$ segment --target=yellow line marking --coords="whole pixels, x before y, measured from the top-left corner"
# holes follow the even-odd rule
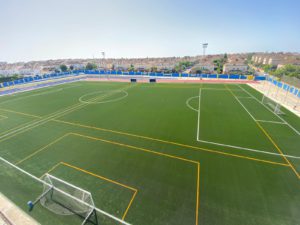
[[[256,121],[256,122],[258,126],[263,132],[270,141],[275,147],[283,158],[288,164],[291,168],[298,178],[299,179],[300,179],[300,175],[299,174],[290,161],[285,157],[283,153],[279,147],[268,133],[260,124],[260,123]]]
[[[195,150],[203,151],[212,153],[217,154],[223,155],[240,158],[257,161],[260,162],[277,165],[284,166],[290,166],[287,164],[281,163],[267,160],[259,159],[251,157],[239,155],[210,149],[194,146],[168,141],[155,138],[148,137],[140,135],[132,134],[120,131],[118,131],[102,128],[85,125],[77,123],[54,119],[56,120],[52,120],[59,123],[69,124],[70,125],[82,127],[97,130],[114,133],[128,136],[133,137],[159,142],[173,145],[188,148]]]
[[[36,121],[36,120],[31,121],[33,120],[26,122],[16,126],[16,127],[11,128],[5,131],[0,133],[0,135],[2,135],[14,130],[26,125]],[[0,141],[1,143],[1,139]]]
[[[199,216],[198,213],[199,215],[200,199],[200,164],[198,161],[197,168],[197,186],[196,201],[196,225],[197,225],[199,220]]]
[[[75,170],[77,170],[84,173],[89,175],[106,181],[117,185],[130,190],[134,192],[130,200],[124,213],[123,212],[122,220],[124,220],[136,196],[138,191],[137,189],[121,183],[110,179],[97,174],[91,172],[75,166],[64,162],[59,162],[51,168],[39,178],[41,179],[46,174],[51,172],[55,170],[57,167],[62,165],[63,166],[69,167]]]
[[[200,173],[200,171],[199,166],[198,168],[199,162],[197,161],[191,160],[176,156],[171,155],[164,153],[158,152],[140,147],[138,147],[121,143],[113,141],[111,141],[99,138],[88,136],[76,133],[70,133],[70,134],[81,137],[103,142],[120,146],[137,150],[150,153],[175,159],[187,162],[196,164],[197,165],[197,169],[199,169],[199,172],[197,175],[197,191],[198,193],[196,195],[197,199],[196,200],[196,225],[198,225],[198,219],[199,201],[199,189],[198,185],[200,177],[199,173]]]
[[[219,154],[227,156],[240,158],[250,160],[271,164],[282,166],[289,166],[291,165],[287,164],[266,160],[241,155],[224,152],[200,147],[183,144],[170,141],[163,140],[135,134],[119,131],[103,128],[86,125],[73,122],[71,122],[55,119],[51,120],[60,123],[68,124],[74,126],[82,127],[97,130],[124,135],[143,139],[150,140],[163,143],[174,145],[191,149],[195,150],[204,151],[216,154]],[[28,114],[28,116],[39,118],[39,116]],[[12,112],[16,113],[16,114],[21,112],[11,111]]]
[[[71,135],[78,136],[86,138],[93,140],[100,141],[107,143],[108,143],[125,147],[134,149],[139,150],[146,152],[148,152],[159,155],[166,156],[166,157],[178,159],[184,161],[197,164],[198,162],[193,160],[187,159],[180,157],[171,155],[164,153],[154,151],[144,148],[130,145],[118,142],[108,140],[100,138],[92,137],[93,136],[88,136],[76,133],[70,133]]]
[[[122,217],[122,220],[124,220],[128,212],[130,207],[131,207],[132,203],[133,202],[138,191],[137,189],[121,183],[110,179],[91,172],[80,168],[69,164],[64,162],[61,162],[61,164],[71,168],[77,170],[95,177],[112,183],[117,185],[128,189],[134,192],[134,193],[131,198],[129,203]]]
[[[56,139],[45,146],[39,149],[26,157],[14,164],[17,165],[32,157],[42,151],[54,144],[58,142],[70,134],[66,134]]]
[[[104,180],[115,184],[131,190],[135,192],[136,190],[137,192],[137,189],[121,183],[110,179],[102,176],[100,175],[95,174],[86,170],[80,168],[69,164],[64,162],[61,162],[62,165],[69,167],[82,172],[90,175]]]
[[[136,195],[137,195],[138,191],[136,190],[133,195],[130,201],[128,206],[127,207],[122,217],[122,220],[125,220],[125,218],[132,204],[133,200],[134,200]]]
[[[288,166],[291,168],[298,178],[299,179],[300,179],[300,175],[299,174],[291,163],[285,156],[279,147],[268,133],[262,126],[258,121],[254,120],[254,121],[256,124],[268,139],[273,145],[280,154],[285,161],[286,161]],[[235,97],[234,93],[225,85],[226,87],[234,97]]]
[[[198,218],[199,204],[200,194],[199,190],[200,180],[200,165],[198,161],[191,160],[176,156],[171,155],[164,153],[158,152],[144,148],[125,144],[113,141],[108,140],[80,134],[76,133],[68,133],[62,136],[63,137],[58,138],[47,145],[41,148],[23,159],[19,161],[16,165],[27,160],[37,154],[44,150],[48,147],[59,141],[67,136],[72,135],[85,138],[92,140],[99,141],[128,148],[137,150],[154,154],[162,156],[187,162],[192,163],[197,165],[197,189],[196,198],[197,196],[196,203],[196,213],[195,211],[196,219],[196,225],[198,225]],[[129,208],[127,209],[125,215],[125,217],[127,213],[129,209]]]
[[[196,164],[198,167],[199,163],[199,162],[192,160],[187,159],[180,157],[171,155],[164,153],[158,152],[140,147],[138,147],[121,143],[113,141],[111,141],[99,138],[83,135],[76,133],[70,133],[73,135],[78,136],[89,139],[103,142],[120,146],[137,150],[154,154],[171,158],[187,162]],[[198,194],[200,193],[196,194],[197,199],[196,200],[196,225],[198,224],[198,216],[199,202],[198,198],[199,198]],[[199,182],[199,180],[200,179],[197,173],[197,186]],[[196,187],[198,188],[198,186]],[[196,190],[198,191],[198,189]]]
[[[52,171],[56,169],[57,167],[61,165],[61,162],[58,163],[51,168],[45,173],[41,176],[39,177],[40,179],[48,173],[48,174]]]
[[[26,126],[30,126],[27,128],[26,127],[23,130],[14,132],[12,129],[13,134],[7,137],[0,140],[0,143],[25,132],[33,129],[52,120],[53,118],[57,118],[61,117],[78,110],[83,108],[84,107],[90,105],[87,103],[78,103],[76,104],[66,108],[61,109],[46,116],[41,118],[41,120],[34,121],[31,123],[35,123],[36,122],[37,124],[31,126],[30,121],[29,124]],[[108,93],[108,94],[100,96],[90,99],[90,101],[100,100],[105,98],[105,97],[113,95],[115,93]],[[120,90],[126,90],[132,87],[138,86],[136,85],[127,85],[123,88],[117,89]],[[22,127],[18,128],[21,129],[22,129]],[[42,123],[38,123],[41,122],[42,120]]]
[[[8,109],[0,108],[1,111],[13,113],[22,115],[30,117],[39,118],[43,118],[40,116],[38,116],[26,113],[20,112],[19,112],[12,110]]]

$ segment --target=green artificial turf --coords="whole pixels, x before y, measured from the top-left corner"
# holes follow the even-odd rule
[[[269,224],[291,225],[300,224],[300,158],[300,137],[295,131],[300,131],[300,118],[283,108],[285,114],[278,117],[260,102],[262,95],[247,85],[226,84],[145,84],[85,82],[77,82],[18,94],[10,96],[0,97],[0,156],[38,177],[43,176],[47,172],[92,193],[95,206],[131,224],[161,225],[165,224],[192,225],[236,225]],[[26,202],[34,199],[42,193],[44,186],[1,161],[0,166],[0,191],[26,211]],[[80,224],[83,219],[76,216],[59,216],[38,205],[29,214],[42,224]],[[100,224],[119,224],[108,217],[98,214]],[[288,124],[278,124],[283,118]],[[281,153],[291,156],[285,158]]]

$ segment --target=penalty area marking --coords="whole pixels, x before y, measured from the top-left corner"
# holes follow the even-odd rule
[[[247,151],[263,154],[278,156],[281,156],[281,154],[267,151],[254,149],[250,148],[232,145],[225,144],[216,142],[203,140],[199,138],[200,128],[200,114],[201,94],[202,90],[200,87],[199,91],[199,95],[198,96],[194,96],[187,99],[186,102],[187,107],[194,111],[198,113],[197,119],[198,117],[197,124],[197,141],[203,143],[209,144],[237,149]],[[198,98],[199,99],[198,108],[199,109],[197,109],[192,106],[191,106],[190,102],[192,99],[196,99]],[[284,154],[285,157],[296,159],[300,159],[300,156],[286,155]],[[268,121],[263,121],[263,120],[259,122],[266,122],[280,124],[286,125],[285,124],[284,122]]]
[[[50,169],[39,178],[41,179],[47,174],[49,174],[55,170],[60,166],[64,166],[78,171],[85,174],[96,178],[102,180],[116,185],[120,187],[125,188],[128,190],[133,191],[133,193],[128,204],[127,205],[122,216],[122,220],[125,220],[125,218],[131,205],[135,198],[138,192],[138,189],[135,188],[119,182],[92,172],[86,170],[73,165],[69,164],[65,162],[59,162]]]
[[[185,158],[156,151],[141,147],[139,147],[122,143],[95,137],[93,136],[89,136],[78,133],[67,133],[64,135],[56,139],[47,145],[39,149],[18,162],[14,165],[15,164],[11,164],[16,168],[19,168],[15,165],[17,165],[35,156],[41,152],[45,150],[50,146],[60,141],[64,138],[71,136],[79,137],[87,139],[101,142],[114,145],[123,147],[129,149],[139,151],[146,153],[152,154],[157,156],[164,157],[171,159],[179,160],[183,162],[193,164],[197,166],[197,173],[196,178],[197,176],[196,189],[196,197],[195,220],[195,225],[198,225],[198,219],[200,195],[200,163],[197,161]],[[126,216],[134,198],[137,192],[132,196],[132,198],[123,216],[122,220],[118,218],[111,215],[109,215],[110,217],[114,217],[114,219],[118,221],[122,221],[123,224],[127,224],[124,220],[125,216]],[[59,166],[59,162],[47,172],[54,170],[55,168]],[[41,179],[36,177],[36,179],[40,180]],[[1,156],[0,160],[2,160]],[[65,165],[66,167],[66,163],[64,163]],[[108,215],[108,213],[104,214]],[[102,213],[104,212],[103,210]]]
[[[247,151],[263,154],[278,156],[282,156],[281,154],[277,153],[271,152],[260,150],[249,148],[242,147],[238,146],[230,145],[214,142],[207,141],[199,139],[196,140],[199,142],[215,145],[226,147],[242,150]],[[283,156],[287,157],[287,158],[300,159],[300,156],[287,155],[283,154]]]
[[[128,92],[124,90],[111,90],[113,91],[107,90],[109,91],[99,91],[88,93],[84,95],[82,95],[79,99],[78,98],[79,102],[87,104],[100,104],[114,102],[119,101],[127,97],[128,96]],[[122,95],[123,96],[112,99],[103,101],[92,101],[84,100],[85,97],[96,94],[102,94],[102,93],[106,94],[106,93],[110,94],[110,93],[114,94],[115,93],[122,93]]]
[[[286,125],[286,123],[284,122],[273,121],[265,120],[256,120],[254,121],[268,123],[279,124]]]

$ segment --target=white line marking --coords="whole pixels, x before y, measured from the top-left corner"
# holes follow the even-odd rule
[[[8,118],[7,116],[0,115],[0,121]]]
[[[194,111],[198,112],[198,109],[193,108],[189,103],[192,99],[199,98],[199,96],[193,96],[195,97],[190,97],[190,98],[186,100],[186,106],[193,110]]]
[[[261,120],[255,120],[259,122],[270,123],[279,124],[286,125],[286,123],[284,122],[273,121]]]
[[[256,120],[255,118],[248,110],[241,102],[235,95],[234,97],[245,110],[250,116],[255,122]]]
[[[199,94],[198,99],[199,97],[198,106],[198,113],[197,128],[197,140],[199,139],[200,125],[200,112],[201,98],[202,89],[200,87],[199,89]]]
[[[273,155],[281,157],[282,155],[278,153],[265,151],[261,150],[254,149],[237,146],[224,144],[223,144],[215,142],[206,141],[204,140],[199,140],[198,138],[198,142],[199,142],[215,145],[226,147],[228,147],[236,149],[241,149],[247,151],[259,153],[264,154]],[[296,159],[300,159],[300,156],[285,155],[283,156]]]
[[[201,88],[201,89],[205,90],[209,90],[224,91],[229,91],[225,88]],[[233,91],[238,91],[242,92],[244,90],[238,89],[230,89]]]
[[[61,109],[46,116],[40,119],[38,119],[24,126],[17,129],[11,131],[1,136],[0,137],[0,141],[3,141],[4,138],[8,139],[14,136],[24,132],[28,130],[32,129],[38,126],[40,126],[50,121],[59,117],[61,117],[76,110],[80,109],[90,104],[86,103],[78,103],[76,104],[71,106],[63,109]],[[99,97],[93,98],[90,100],[94,101],[101,98],[104,98],[112,95],[109,93]],[[127,86],[120,90],[126,90],[132,87],[137,86],[135,85],[130,85],[132,86]]]
[[[76,201],[80,202],[85,205],[89,207],[93,208],[98,212],[116,221],[122,223],[120,224],[130,225],[130,224],[121,219],[118,218],[94,206],[90,205],[87,203],[71,195],[56,187],[51,186],[53,187],[53,188],[63,194],[71,198]],[[7,164],[15,169],[28,176],[40,183],[44,185],[50,186],[51,185],[37,177],[30,173],[24,170],[10,162],[1,157],[0,156],[0,161],[1,161]]]
[[[49,90],[51,91],[46,91],[30,95],[23,96],[11,99],[6,100],[2,102],[0,102],[0,104],[4,104],[4,103],[16,101],[23,99],[25,99],[31,97],[39,96],[49,94],[58,92],[63,90],[63,88],[58,88],[60,89]]]
[[[238,146],[231,145],[225,144],[209,141],[207,141],[199,139],[200,125],[200,110],[201,96],[201,92],[202,88],[200,88],[199,92],[199,96],[189,97],[191,98],[187,99],[186,103],[189,108],[197,112],[198,112],[197,131],[197,141],[203,143],[209,144],[226,147],[242,150],[258,153],[263,154],[273,155],[276,156],[281,157],[282,155],[278,153],[260,150],[249,148]],[[237,100],[243,107],[248,113],[251,117],[253,119],[256,121],[265,122],[271,122],[281,124],[286,124],[282,122],[270,121],[260,120],[256,120],[252,115],[237,98],[238,97],[234,96]],[[194,98],[199,98],[199,101],[198,110],[190,106],[189,102],[193,99],[196,99]],[[288,155],[284,155],[284,156],[289,158],[300,159],[300,157],[298,156]],[[226,91],[229,91],[229,89],[226,89]]]
[[[108,91],[99,91],[88,93],[84,95],[82,95],[79,99],[78,98],[79,102],[89,104],[100,104],[114,102],[119,101],[127,97],[128,96],[128,92],[123,90],[116,90],[111,91],[107,90]],[[99,101],[95,101],[83,100],[84,97],[92,95],[97,93],[101,94],[102,93],[114,94],[115,93],[122,93],[122,96],[118,97],[114,99],[108,100]]]
[[[252,97],[248,96],[250,97],[246,96],[248,97],[242,96],[236,96],[237,98],[242,99],[253,99],[253,97]]]
[[[242,87],[239,86],[241,85],[236,84],[248,94],[251,96],[257,101],[261,104],[268,110],[276,116],[288,126],[297,134],[300,135],[300,133],[297,129],[290,125],[290,124],[277,114],[275,113],[260,101],[250,93]]]

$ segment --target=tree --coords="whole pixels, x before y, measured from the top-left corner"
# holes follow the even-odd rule
[[[65,64],[61,64],[63,65],[60,65],[60,69],[62,72],[66,72],[68,69],[66,65]]]
[[[157,72],[157,67],[153,66],[154,67],[151,67],[150,71],[153,72]]]
[[[228,59],[227,53],[225,53],[224,56],[224,63],[226,63]]]
[[[224,56],[223,58],[217,59],[213,61],[214,64],[216,68],[216,70],[218,74],[222,73],[223,69],[223,65],[225,64],[224,60]]]
[[[275,69],[274,66],[267,64],[268,65],[263,65],[262,68],[266,74],[267,73],[268,73],[274,70]]]
[[[276,76],[281,77],[284,75],[292,77],[300,78],[300,66],[293,65],[289,64],[286,65],[278,69],[274,72],[272,74]]]
[[[18,79],[22,77],[23,76],[16,74],[12,74],[14,75],[6,76],[0,75],[0,83],[5,82],[13,81]]]
[[[92,70],[97,69],[97,65],[93,63],[88,63],[86,66],[86,70]]]
[[[194,64],[193,62],[187,61],[183,61],[179,62],[179,63],[175,65],[174,70],[175,72],[180,73],[187,69],[187,68],[191,68]]]
[[[134,65],[132,63],[128,69],[128,71],[132,71],[130,72],[134,71]]]

